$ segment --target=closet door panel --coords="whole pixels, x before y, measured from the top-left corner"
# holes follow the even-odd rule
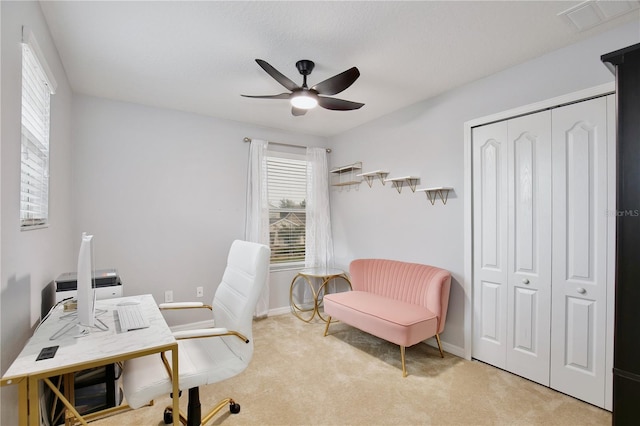
[[[507,234],[505,229],[507,200],[506,192],[507,156],[507,122],[501,122],[473,129],[473,152],[474,241],[473,320],[473,357],[505,369],[506,322],[507,306]]]
[[[551,279],[551,116],[549,110],[513,119],[508,121],[508,230],[508,270],[507,343],[507,370],[545,385],[549,384]]]
[[[551,372],[551,387],[598,406],[604,406],[606,326],[607,242],[607,115],[606,98],[602,97],[553,110],[553,271],[553,290]]]

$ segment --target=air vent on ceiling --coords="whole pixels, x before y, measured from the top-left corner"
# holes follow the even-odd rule
[[[617,1],[603,0],[587,0],[558,14],[562,18],[575,30],[580,32],[630,12],[640,7],[640,0]]]

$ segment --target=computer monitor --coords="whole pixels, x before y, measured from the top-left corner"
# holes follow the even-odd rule
[[[95,322],[95,290],[92,282],[93,270],[93,235],[89,235],[83,233],[78,257],[77,272],[77,312],[79,325],[82,327],[93,327]]]
[[[89,335],[93,328],[104,331],[110,328],[102,321],[96,317],[95,301],[96,297],[94,281],[95,279],[95,274],[93,258],[93,236],[83,233],[78,257],[76,284],[77,282],[77,310],[72,314],[64,315],[60,318],[66,320],[61,328],[50,337],[50,340],[54,340],[65,334],[77,324],[78,334],[73,337],[81,337]],[[100,313],[106,312],[101,309]]]

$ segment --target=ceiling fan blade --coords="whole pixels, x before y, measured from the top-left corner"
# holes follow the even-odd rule
[[[341,99],[325,97],[318,96],[318,104],[325,109],[342,111],[349,110],[353,110],[361,108],[365,104]]]
[[[359,70],[355,67],[354,67],[313,86],[312,89],[323,95],[334,95],[341,92],[353,84],[360,75]]]
[[[306,114],[307,110],[305,109],[298,108],[294,107],[292,107],[292,115],[297,116],[301,116],[305,114]]]
[[[252,98],[271,99],[289,99],[291,95],[291,93],[281,93],[283,94],[273,95],[242,95],[240,96]]]
[[[286,88],[291,91],[300,88],[294,82],[284,75],[278,71],[272,66],[265,61],[260,59],[255,59],[256,62],[273,78]]]

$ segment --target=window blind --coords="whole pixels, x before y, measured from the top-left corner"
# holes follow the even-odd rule
[[[49,85],[43,68],[29,45],[25,43],[22,47],[22,104],[21,133],[21,179],[20,202],[20,222],[22,228],[48,224],[49,162],[50,97],[52,91]]]
[[[269,201],[269,228],[272,264],[281,264],[304,263],[305,257],[306,203],[306,160],[285,157],[267,156],[268,197]]]

